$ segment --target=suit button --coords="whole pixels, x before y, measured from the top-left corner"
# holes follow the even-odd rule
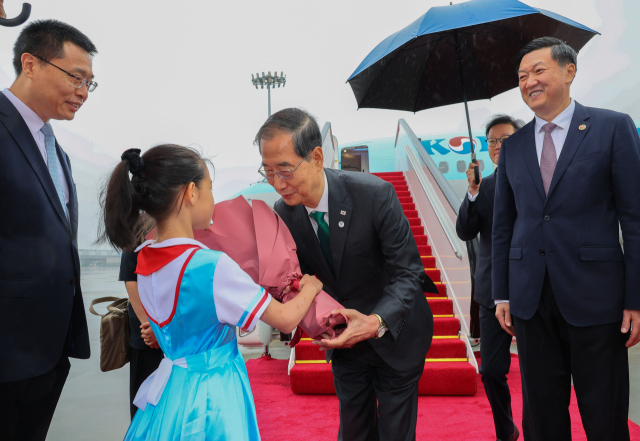
[[[550,216],[546,215],[545,214],[544,219],[545,221],[549,221],[550,220]]]
[[[72,278],[70,281],[70,285],[74,285],[76,280],[76,278]]]
[[[542,256],[546,255],[545,254],[545,250],[539,250],[539,254]]]

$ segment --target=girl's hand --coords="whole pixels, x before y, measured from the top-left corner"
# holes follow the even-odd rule
[[[323,286],[322,282],[316,277],[314,276],[308,275],[304,275],[300,281],[299,284],[299,289],[301,292],[305,285],[309,285],[313,287],[315,291],[315,295],[316,295],[322,290]]]
[[[140,326],[141,330],[141,336],[144,342],[151,348],[158,349],[159,347],[158,343],[153,331],[148,322],[145,322]]]

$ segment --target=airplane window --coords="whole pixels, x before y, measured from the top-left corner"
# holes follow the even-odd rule
[[[448,163],[443,161],[439,163],[439,169],[443,174],[448,173],[449,169],[449,165]]]
[[[478,164],[480,171],[480,172],[484,171],[485,167],[484,161],[482,160],[478,160]]]
[[[457,164],[457,171],[461,173],[463,173],[466,171],[467,167],[467,165],[465,161],[458,161]]]

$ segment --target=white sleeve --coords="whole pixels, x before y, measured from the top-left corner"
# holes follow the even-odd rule
[[[272,297],[261,287],[253,282],[250,276],[241,269],[237,263],[226,254],[222,254],[217,263],[213,279],[213,294],[217,315],[219,321],[249,330],[253,329],[271,301]]]
[[[479,192],[474,195],[471,195],[469,191],[467,193],[469,201],[472,202],[474,202],[476,199],[479,193]]]

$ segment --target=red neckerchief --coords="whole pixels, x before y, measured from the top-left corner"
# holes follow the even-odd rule
[[[137,262],[137,267],[135,273],[140,275],[147,276],[157,271],[165,266],[190,249],[201,248],[193,244],[182,244],[166,247],[155,248],[157,247],[146,246],[139,251]]]

